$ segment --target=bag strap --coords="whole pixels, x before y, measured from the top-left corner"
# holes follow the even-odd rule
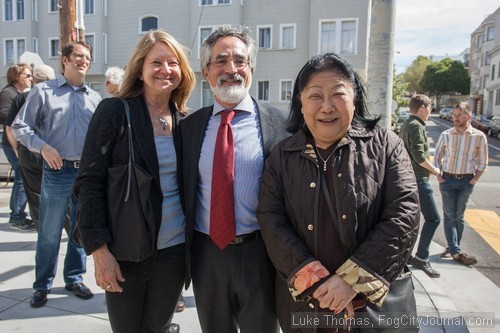
[[[127,189],[124,201],[127,202],[129,197],[131,184],[132,172],[132,163],[135,163],[135,158],[134,154],[133,145],[130,114],[129,104],[124,100],[122,100],[124,107],[126,115],[127,120],[128,146],[129,151],[128,172]]]

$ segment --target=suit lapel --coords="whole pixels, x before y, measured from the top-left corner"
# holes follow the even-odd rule
[[[259,103],[254,100],[257,106],[259,114],[259,118],[261,130],[262,139],[263,143],[263,150],[264,158],[267,158],[271,151],[274,144],[275,139],[277,132],[273,123],[273,118],[270,113],[272,111],[264,105]]]

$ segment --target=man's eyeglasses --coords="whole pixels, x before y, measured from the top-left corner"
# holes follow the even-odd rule
[[[216,67],[221,68],[225,67],[228,63],[232,62],[235,68],[239,69],[240,70],[245,68],[248,64],[247,60],[239,59],[220,58],[210,62],[207,64],[208,66],[213,65]]]
[[[458,117],[456,118],[463,116],[467,116],[467,113],[459,112],[461,113],[452,113],[453,118],[454,117]]]
[[[89,61],[90,63],[92,60],[93,59],[81,53],[74,52],[70,55],[73,55],[77,60],[81,60],[85,58],[85,60]]]

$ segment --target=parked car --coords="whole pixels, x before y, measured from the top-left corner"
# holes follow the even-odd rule
[[[491,136],[496,136],[499,140],[500,138],[500,116],[495,116],[490,120],[489,124],[488,135]]]
[[[409,107],[402,107],[393,113],[394,124],[393,125],[393,130],[398,134],[403,124],[409,117],[410,116],[409,111]]]
[[[439,118],[445,119],[449,120],[448,116],[452,117],[451,116],[451,111],[452,113],[453,109],[452,107],[443,107],[445,108],[441,108],[439,112]]]
[[[474,115],[473,115],[470,122],[471,122],[472,127],[473,127],[480,130],[486,134],[488,133],[489,127],[489,123],[490,121],[486,115],[476,114]]]

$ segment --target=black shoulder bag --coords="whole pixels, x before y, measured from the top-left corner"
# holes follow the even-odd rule
[[[108,170],[107,192],[108,204],[108,214],[109,228],[112,235],[113,241],[108,244],[108,248],[117,260],[137,262],[144,260],[153,254],[156,248],[156,236],[155,225],[150,193],[153,177],[135,163],[131,125],[130,111],[128,103],[123,100],[127,121],[127,131],[129,155],[128,165],[111,166]]]
[[[356,311],[356,317],[365,318],[377,328],[362,328],[362,332],[371,332],[386,333],[393,332],[414,333],[419,331],[419,327],[417,317],[417,311],[411,272],[405,264],[404,270],[390,285],[388,293],[381,308],[379,308],[370,302],[365,302],[366,306]],[[336,217],[335,211],[327,186],[325,177],[321,173],[322,181],[321,185],[331,216]],[[340,235],[339,227],[335,222],[334,225]],[[393,326],[396,322],[399,324],[397,328]]]

